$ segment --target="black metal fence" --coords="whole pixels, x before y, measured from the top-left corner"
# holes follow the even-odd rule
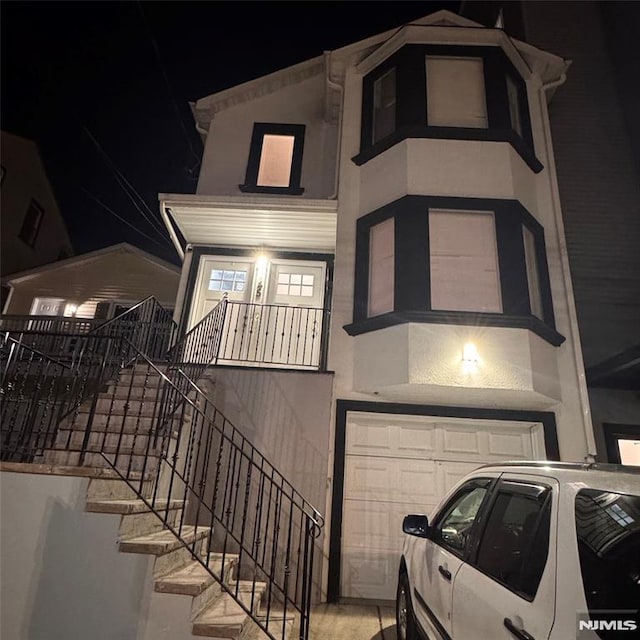
[[[262,364],[309,369],[323,369],[325,365],[325,319],[329,316],[325,309],[233,302],[229,302],[226,313],[224,332],[221,337],[220,348],[218,358],[220,362],[238,362],[254,364]]]
[[[108,467],[116,470],[201,564],[273,640],[285,639],[293,625],[300,640],[308,639],[315,544],[324,522],[321,515],[204,395],[195,383],[219,353],[228,305],[225,300],[170,350],[165,364],[159,364],[149,353],[171,338],[166,334],[152,336],[151,328],[158,318],[152,300],[137,308],[138,319],[148,319],[147,328],[129,326],[129,315],[80,337],[68,361],[58,360],[28,343],[30,333],[5,331],[1,336],[0,357],[3,367],[1,390],[0,427],[2,460]],[[236,581],[227,582],[224,567],[231,557],[235,561]],[[190,533],[195,525],[206,533],[204,547]],[[254,605],[261,599],[259,615]],[[181,505],[176,519],[175,504]]]

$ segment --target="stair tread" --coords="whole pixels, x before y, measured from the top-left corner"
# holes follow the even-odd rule
[[[207,635],[217,637],[234,638],[251,619],[229,594],[224,593],[194,619],[193,630],[194,635]],[[266,583],[253,583],[249,581],[239,581],[238,586],[238,597],[247,607],[251,608],[252,589],[255,589],[254,602],[255,608],[266,590]],[[236,582],[230,585],[235,590]]]
[[[162,555],[179,548],[183,546],[181,541],[170,531],[166,529],[159,532],[135,537],[120,541],[119,548],[122,552],[145,553],[156,555]],[[184,526],[181,532],[182,539],[189,544],[210,534],[210,529],[206,527]]]
[[[125,515],[151,512],[151,510],[144,501],[132,499],[120,499],[116,500],[96,500],[87,502],[85,507],[86,511],[100,513],[120,514]],[[168,506],[171,510],[180,508],[186,503],[181,500],[171,500]],[[167,508],[167,500],[155,500],[154,504],[155,510],[163,510]]]
[[[211,584],[215,581],[212,575],[198,561],[192,561],[186,566],[179,568],[156,580],[154,587],[156,591],[166,593],[175,593],[195,596],[202,592]],[[214,573],[218,575],[222,574],[222,564],[223,554],[212,554],[209,561],[209,566]],[[225,570],[235,563],[238,557],[236,554],[225,554]]]

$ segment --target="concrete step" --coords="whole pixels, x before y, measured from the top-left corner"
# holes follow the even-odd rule
[[[181,540],[168,530],[164,530],[159,532],[141,536],[119,542],[119,550],[128,553],[143,553],[157,556],[161,556],[183,547]],[[181,538],[189,545],[210,535],[210,529],[190,525],[182,527]]]
[[[88,434],[87,451],[111,453],[133,453],[143,454],[147,452],[151,455],[155,455],[159,453],[163,445],[163,439],[144,433],[125,434],[104,432],[93,433]],[[85,437],[85,431],[60,431],[57,440],[57,446],[77,451],[82,449]]]
[[[87,502],[115,501],[134,501],[138,499],[136,492],[126,482],[119,478],[115,479],[96,478],[92,478],[87,489]],[[135,483],[136,489],[141,490],[142,495],[149,496],[153,495],[154,486],[154,482],[150,480],[141,481],[141,476],[138,474],[131,474],[135,477],[130,477],[130,480]]]
[[[200,562],[194,560],[183,567],[175,570],[157,580],[154,585],[155,592],[180,594],[195,597],[201,594],[212,584],[218,584],[214,577],[205,568]],[[208,565],[213,573],[224,581],[228,580],[233,569],[237,565],[238,556],[234,554],[226,554],[223,561],[223,555],[218,553],[211,553]]]
[[[101,431],[119,431],[122,429],[124,433],[142,432],[149,432],[154,426],[156,421],[153,417],[147,416],[125,416],[121,413],[96,413],[91,424],[91,430],[96,432]],[[89,420],[90,414],[88,407],[82,407],[76,415],[68,417],[61,425],[61,429],[72,430],[84,430]]]
[[[228,593],[224,593],[199,614],[194,621],[192,631],[193,635],[217,638],[227,638],[237,640],[252,631],[253,621]],[[262,583],[253,583],[249,581],[240,581],[236,583],[232,583],[228,586],[233,590],[238,589],[238,597],[246,607],[256,612],[259,610],[262,597],[266,590],[266,585]]]
[[[151,509],[144,501],[137,499],[91,500],[89,498],[86,503],[85,510],[90,512],[128,515],[144,513],[148,513]],[[180,509],[186,503],[181,500],[157,500],[152,504],[157,511],[163,511],[167,509]]]
[[[173,499],[169,504],[166,500],[160,500],[155,503],[155,507],[159,515],[155,513],[141,500],[121,500],[117,501],[109,501],[87,502],[84,509],[90,512],[116,514],[121,516],[119,531],[119,540],[125,540],[165,530],[165,522],[174,528],[183,514],[182,508],[185,502]]]
[[[46,450],[40,462],[59,466],[94,467],[100,469],[110,469],[114,467],[130,479],[132,473],[144,472],[151,475],[158,469],[159,458],[153,455],[130,454],[125,452],[120,452],[119,454],[106,452],[100,453],[88,451],[84,455],[82,466],[80,463],[81,455],[80,451],[54,450]],[[103,453],[107,456],[108,460],[104,458]]]

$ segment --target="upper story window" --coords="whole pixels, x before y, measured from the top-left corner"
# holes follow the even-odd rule
[[[396,69],[392,68],[374,82],[373,95],[373,141],[376,142],[394,132],[396,123]]]
[[[243,192],[266,193],[289,195],[300,195],[304,191],[300,186],[305,125],[262,123],[255,123],[252,136],[249,156],[246,173],[245,183],[239,187]]]
[[[34,199],[32,199],[25,215],[21,229],[18,236],[30,247],[34,247],[44,215],[44,210],[40,204]]]
[[[429,224],[431,308],[437,310],[470,311],[502,313],[502,309],[494,214],[493,212],[482,212],[448,211],[431,209],[429,213]]]
[[[427,123],[432,126],[487,128],[488,124],[483,65],[483,58],[474,58],[435,56],[426,56]]]
[[[394,278],[395,243],[394,236],[395,230],[394,219],[390,218],[371,228],[370,237],[369,299],[368,304],[369,315],[373,316],[394,310]]]
[[[352,159],[358,166],[406,138],[440,138],[501,141],[508,142],[534,171],[539,172],[543,167],[535,156],[528,106],[526,83],[501,48],[496,46],[426,45],[406,45],[364,77],[360,153]]]
[[[565,339],[556,331],[543,228],[517,201],[511,200],[422,196],[406,196],[358,219],[357,225],[354,306],[354,323],[344,328],[353,335],[405,322],[426,322],[528,328],[553,345],[560,345]]]

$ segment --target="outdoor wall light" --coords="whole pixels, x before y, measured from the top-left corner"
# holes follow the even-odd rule
[[[73,304],[67,304],[65,307],[64,312],[64,316],[68,317],[73,316],[74,316],[77,311],[77,306]]]
[[[478,351],[474,343],[469,342],[464,345],[462,355],[462,369],[464,374],[474,374],[478,371],[479,359]]]
[[[475,344],[469,342],[464,345],[462,358],[463,362],[470,364],[478,364],[479,358],[478,352]]]

